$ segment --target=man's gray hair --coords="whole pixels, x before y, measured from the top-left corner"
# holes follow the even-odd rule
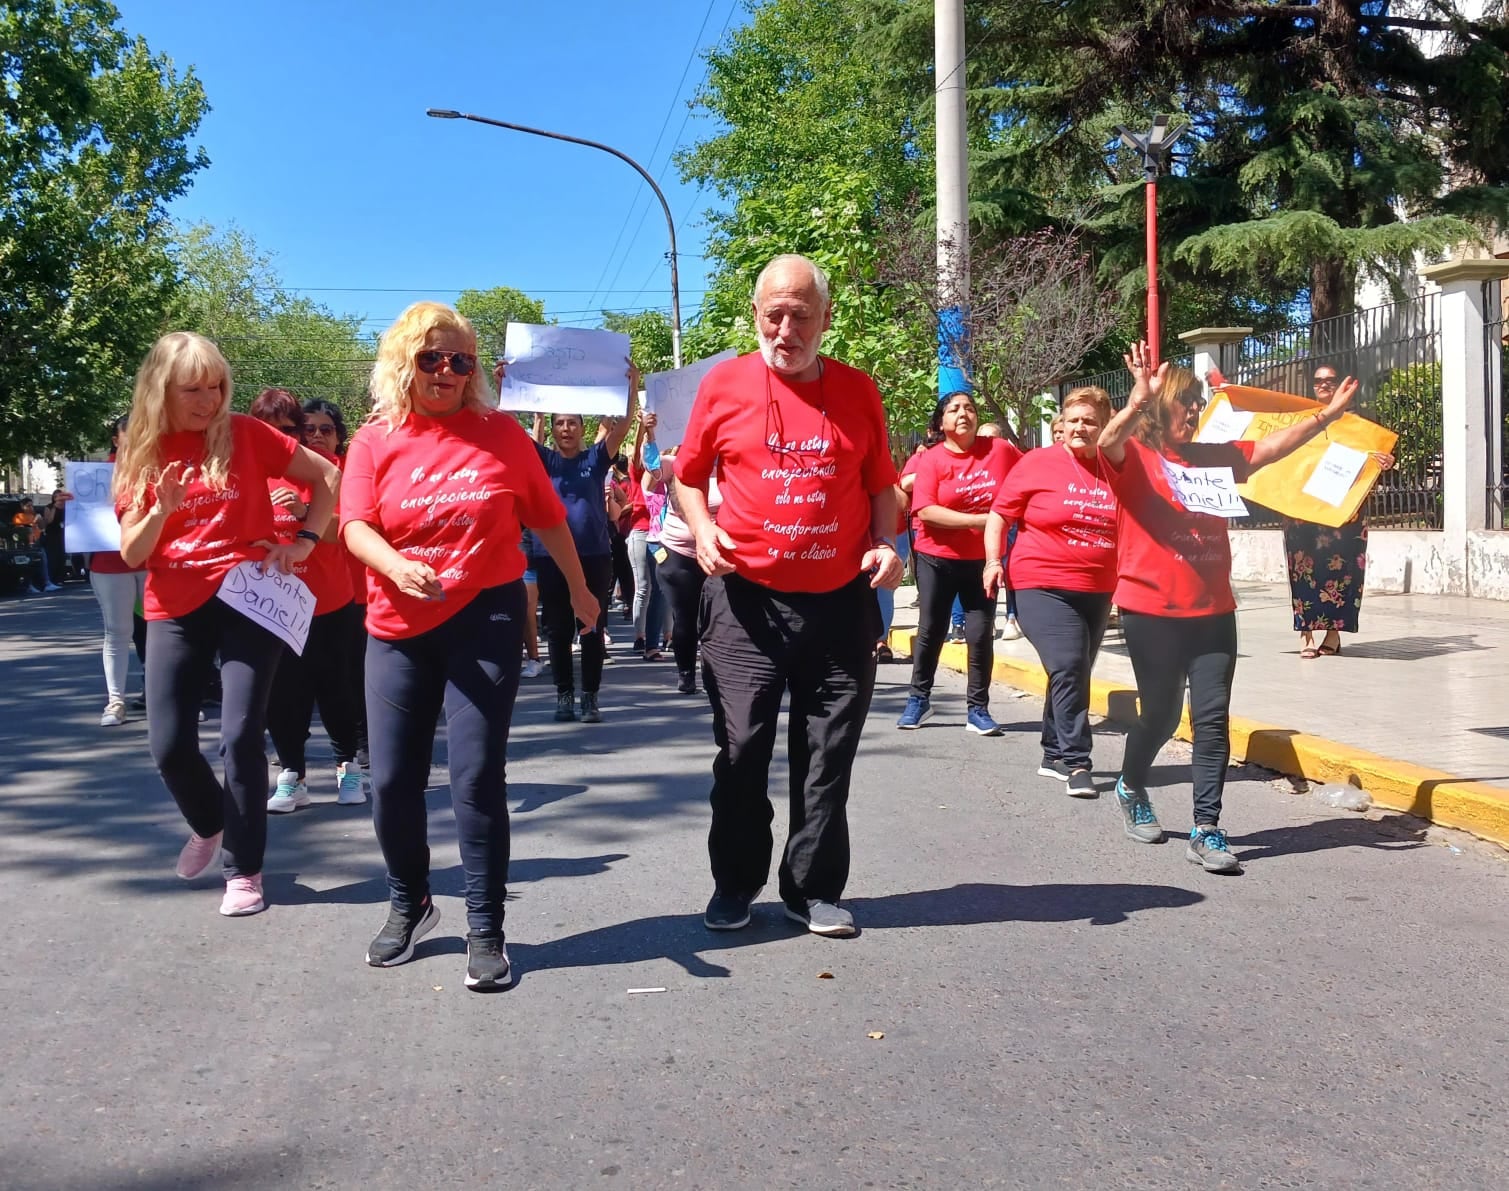
[[[799,254],[782,254],[775,257],[766,264],[758,276],[753,291],[753,301],[758,306],[759,296],[768,274],[777,267],[798,263],[806,267],[810,272],[822,306],[827,307],[830,297],[830,284],[828,276],[824,270],[812,260]]]

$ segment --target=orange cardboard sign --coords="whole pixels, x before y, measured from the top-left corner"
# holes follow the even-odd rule
[[[1373,453],[1391,453],[1397,441],[1397,434],[1350,412],[1291,454],[1259,470],[1237,488],[1242,497],[1294,518],[1337,528],[1355,516],[1382,472]],[[1318,402],[1292,394],[1228,384],[1214,391],[1200,421],[1196,441],[1259,440],[1313,415],[1324,407]]]

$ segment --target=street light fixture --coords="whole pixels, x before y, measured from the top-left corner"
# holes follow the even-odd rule
[[[1175,143],[1188,129],[1188,122],[1181,121],[1176,124],[1170,116],[1158,113],[1148,133],[1137,134],[1120,124],[1114,129],[1123,144],[1141,155],[1145,182],[1146,210],[1147,306],[1147,335],[1152,365],[1156,367],[1160,359],[1161,325],[1157,273],[1157,177],[1165,170]]]
[[[670,246],[669,254],[673,324],[672,329],[673,365],[679,369],[682,365],[681,345],[682,329],[679,294],[678,258],[674,222],[667,200],[652,176],[636,161],[621,151],[608,145],[588,139],[448,109],[427,109],[426,116],[439,119],[460,119],[586,146],[606,152],[622,160],[638,172],[649,185],[660,202],[667,224]]]

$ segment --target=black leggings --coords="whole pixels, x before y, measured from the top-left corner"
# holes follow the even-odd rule
[[[913,654],[911,694],[925,699],[930,698],[939,657],[947,635],[953,601],[957,596],[965,612],[965,632],[968,660],[967,707],[988,709],[993,657],[993,639],[996,598],[985,596],[983,585],[984,559],[956,560],[919,552],[914,555],[918,596],[919,622]]]
[[[535,559],[539,601],[551,669],[558,693],[574,692],[572,644],[577,637],[577,623],[566,579],[552,558],[545,556]],[[600,690],[605,651],[604,636],[613,571],[611,555],[588,555],[579,559],[588,586],[599,601],[599,617],[592,631],[581,635],[581,690],[586,693],[596,693]]]
[[[494,933],[502,930],[510,843],[505,770],[508,735],[519,683],[526,598],[522,580],[484,590],[462,610],[428,632],[395,641],[368,637],[365,693],[371,742],[374,826],[387,868],[392,907],[411,915],[429,894],[430,861],[425,794],[439,713],[445,710],[451,797],[465,881],[468,926],[471,931]]]
[[[362,700],[361,691],[352,685],[354,671],[349,652],[355,639],[350,627],[353,614],[360,621],[362,607],[353,602],[338,610],[314,616],[302,656],[286,650],[278,665],[268,709],[268,728],[282,768],[296,772],[302,780],[306,771],[305,749],[314,707],[318,704],[321,722],[329,738],[337,765],[356,760],[359,745],[358,732]]]
[[[666,560],[658,566],[657,577],[667,596],[673,618],[671,642],[677,669],[683,674],[695,671],[698,640],[697,633],[701,598],[706,576],[696,560],[666,547]]]
[[[1237,652],[1235,612],[1188,618],[1176,618],[1122,611],[1121,623],[1138,689],[1140,716],[1128,734],[1121,775],[1128,786],[1142,789],[1156,755],[1178,727],[1187,680],[1194,740],[1192,763],[1195,825],[1216,825],[1219,821],[1226,770],[1230,755],[1229,704]]]
[[[1060,761],[1072,770],[1091,767],[1092,732],[1088,716],[1092,667],[1106,628],[1111,600],[1110,594],[1052,589],[1031,588],[1016,591],[1020,627],[1038,654],[1048,678],[1041,740],[1044,759]]]
[[[261,874],[264,860],[269,777],[263,743],[267,706],[276,668],[285,648],[280,640],[221,601],[213,597],[194,611],[174,619],[149,621],[147,634],[146,689],[150,750],[161,777],[192,831],[205,838],[223,830],[222,863],[225,878]],[[222,689],[220,754],[224,762],[224,783],[200,750],[198,712],[214,671],[217,651],[221,660],[219,675]]]

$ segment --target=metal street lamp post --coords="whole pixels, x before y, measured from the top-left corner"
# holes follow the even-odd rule
[[[1141,154],[1144,172],[1146,202],[1147,338],[1154,368],[1158,365],[1160,357],[1161,327],[1157,271],[1157,178],[1167,165],[1174,144],[1187,129],[1187,123],[1171,127],[1171,117],[1159,113],[1147,134],[1134,133],[1119,124],[1115,130],[1124,144]]]
[[[669,256],[673,322],[672,329],[674,366],[679,369],[682,365],[681,345],[682,331],[679,295],[679,278],[675,227],[667,200],[652,176],[637,162],[626,154],[608,145],[588,139],[448,109],[430,109],[426,113],[429,117],[443,119],[460,119],[586,146],[606,152],[622,160],[638,172],[650,186],[660,202],[667,224],[670,246]]]

